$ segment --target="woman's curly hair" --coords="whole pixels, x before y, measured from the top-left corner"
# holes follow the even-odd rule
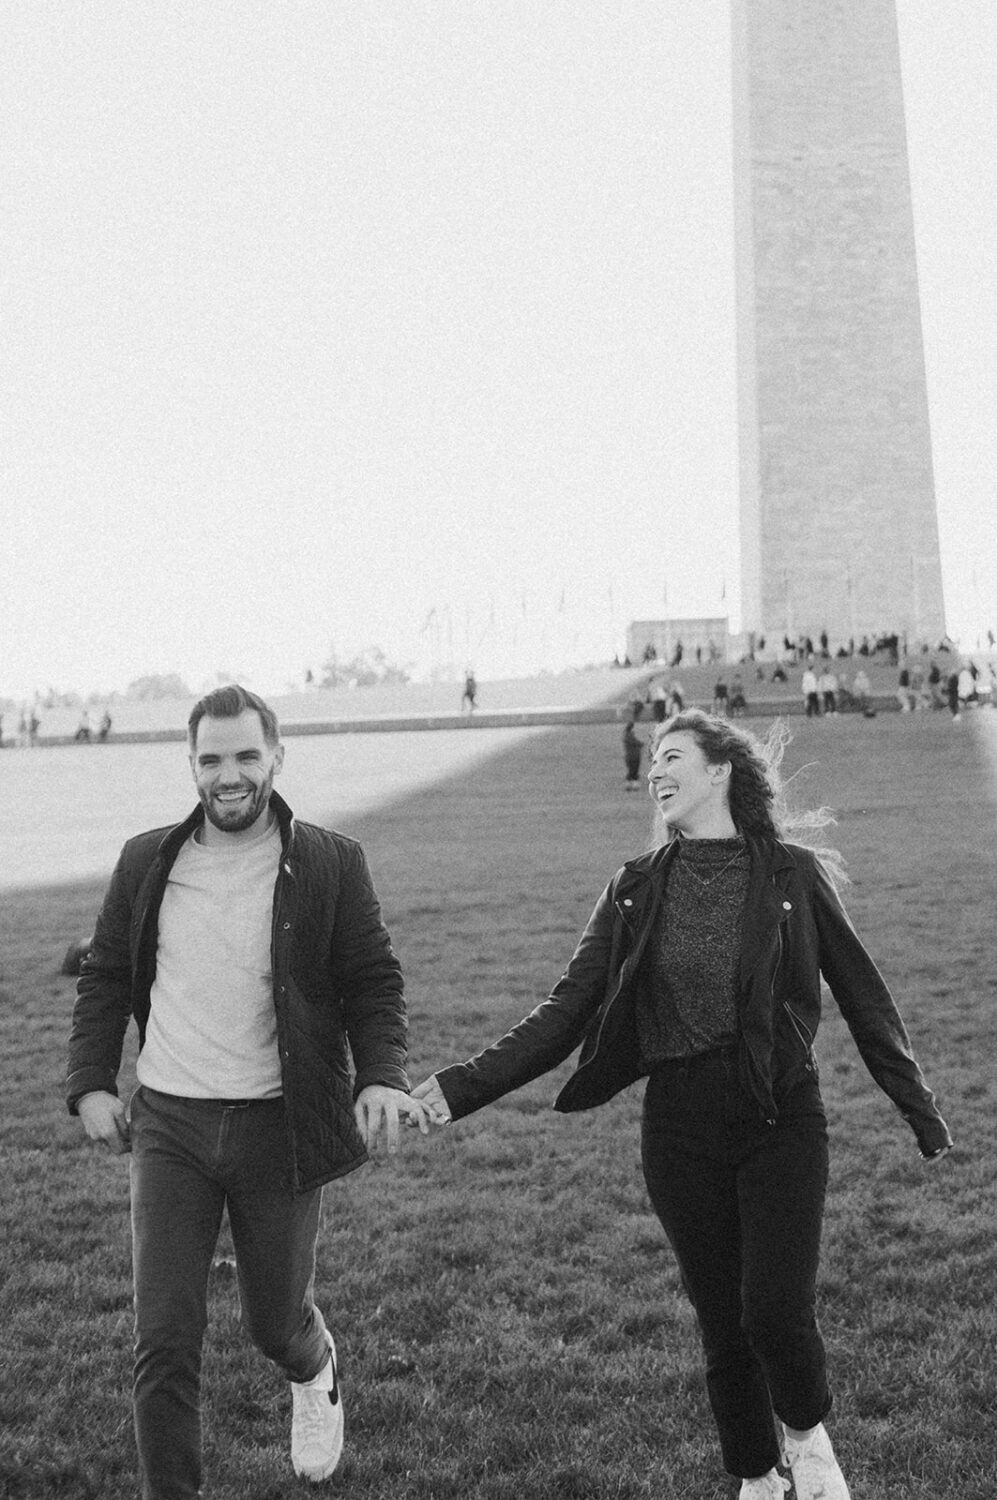
[[[830,809],[823,807],[805,810],[791,808],[779,768],[791,736],[784,720],[775,720],[764,739],[722,717],[692,707],[670,717],[654,736],[654,748],[667,734],[684,731],[691,734],[709,764],[730,763],[729,804],[732,819],[741,835],[765,839],[791,839],[811,845],[839,884],[846,879],[842,857],[838,851],[818,845],[814,837],[836,821]]]

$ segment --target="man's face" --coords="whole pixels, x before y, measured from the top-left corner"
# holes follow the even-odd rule
[[[247,709],[236,718],[202,718],[198,724],[196,741],[190,761],[198,796],[206,813],[205,842],[218,842],[218,836],[251,838],[264,827],[269,817],[268,803],[275,775],[280,771],[283,760],[283,745],[267,746],[259,713]]]

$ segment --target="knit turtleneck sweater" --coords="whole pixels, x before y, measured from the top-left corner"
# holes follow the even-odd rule
[[[737,985],[742,923],[749,878],[749,855],[743,838],[689,839],[682,837],[671,862],[665,894],[642,964],[642,981],[637,990],[636,1021],[642,1059],[648,1069],[664,1060],[697,1054],[736,1039]]]

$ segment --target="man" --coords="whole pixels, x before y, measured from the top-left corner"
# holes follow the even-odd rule
[[[839,687],[837,674],[828,662],[820,673],[818,688],[824,714],[830,716],[836,716],[838,711],[837,706],[837,698]]]
[[[400,1114],[427,1129],[420,1107],[408,1098],[405,1009],[401,976],[360,845],[343,836],[297,820],[272,787],[284,758],[276,716],[263,699],[230,685],[197,702],[188,723],[189,758],[199,804],[182,824],[141,834],[126,844],[115,869],[79,979],[69,1050],[67,1100],[90,1138],[116,1154],[130,1152],[135,1323],[134,1412],[143,1500],[193,1500],[201,1484],[199,1377],[210,1268],[224,1207],[228,1210],[237,1263],[243,1322],[255,1342],[293,1384],[292,1460],[296,1473],[316,1482],[333,1473],[343,1446],[343,1419],[334,1342],[312,1297],[322,1184],[361,1165],[384,1127],[390,1151],[397,1148]],[[132,1015],[139,1032],[138,1085],[129,1111],[116,1094],[123,1039]]]

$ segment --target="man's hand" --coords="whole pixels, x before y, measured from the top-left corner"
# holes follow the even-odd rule
[[[399,1118],[404,1116],[424,1134],[428,1134],[428,1117],[424,1107],[403,1091],[380,1085],[370,1085],[362,1090],[355,1103],[355,1114],[358,1127],[367,1149],[373,1150],[383,1125],[385,1130],[389,1154],[396,1154],[399,1143]]]
[[[413,1090],[412,1098],[424,1105],[433,1124],[440,1126],[451,1123],[451,1112],[444,1095],[434,1074]]]
[[[92,1142],[102,1144],[113,1154],[124,1154],[131,1151],[130,1129],[124,1104],[118,1097],[105,1091],[96,1091],[85,1095],[78,1101],[77,1110],[87,1136]]]

